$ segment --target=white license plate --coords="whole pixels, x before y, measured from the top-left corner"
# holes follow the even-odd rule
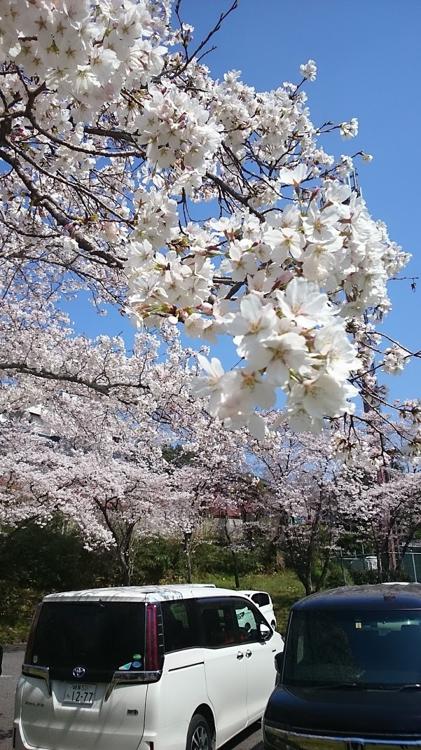
[[[71,684],[66,687],[64,697],[64,702],[79,705],[92,706],[95,697],[96,685],[90,684]]]

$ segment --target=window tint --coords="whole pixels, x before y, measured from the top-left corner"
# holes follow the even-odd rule
[[[235,612],[231,602],[227,599],[226,601],[207,602],[199,605],[200,618],[204,636],[204,645],[213,648],[234,644],[239,642],[238,622],[235,617]]]
[[[252,600],[260,607],[265,606],[270,604],[270,600],[268,595],[266,593],[260,592],[258,593],[257,593],[252,596]]]
[[[199,610],[205,646],[215,648],[232,645],[237,645],[247,642],[257,641],[261,639],[259,625],[265,619],[251,604],[249,605],[242,600],[234,599],[199,602]]]
[[[287,684],[334,684],[339,681],[373,685],[421,683],[421,615],[419,610],[410,610],[386,612],[340,610],[294,612],[291,620],[285,666],[284,679]]]
[[[169,652],[193,647],[198,645],[197,630],[194,625],[193,618],[192,603],[188,601],[167,601],[162,603],[162,608],[164,631],[165,651]]]
[[[145,607],[143,603],[113,602],[49,602],[42,605],[39,617],[27,655],[27,659],[31,664],[49,667],[52,674],[67,673],[77,666],[82,666],[89,673],[106,673],[121,670],[142,669],[145,647]]]

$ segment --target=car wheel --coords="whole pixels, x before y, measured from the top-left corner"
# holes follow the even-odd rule
[[[207,720],[200,714],[195,714],[192,718],[188,729],[186,746],[186,750],[212,750],[213,746],[213,739],[211,730]]]

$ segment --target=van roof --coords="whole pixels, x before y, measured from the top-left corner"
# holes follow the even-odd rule
[[[68,591],[49,594],[42,600],[47,602],[56,601],[129,601],[152,602],[168,600],[185,599],[215,596],[245,596],[240,592],[224,588],[218,588],[213,584],[170,584],[168,585],[136,586],[101,588],[76,591]]]
[[[293,605],[292,610],[319,609],[359,609],[372,610],[417,609],[421,609],[421,584],[401,582],[393,582],[370,585],[346,586],[313,594],[300,600]]]

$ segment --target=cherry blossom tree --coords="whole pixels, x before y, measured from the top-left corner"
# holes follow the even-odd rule
[[[132,579],[136,543],[145,535],[156,534],[163,525],[161,504],[169,488],[159,448],[150,442],[151,434],[145,429],[133,436],[133,430],[121,429],[107,441],[97,432],[99,424],[89,408],[89,421],[82,425],[83,420],[78,418],[78,427],[84,430],[83,448],[79,440],[70,440],[62,435],[53,441],[51,437],[23,429],[23,425],[6,427],[3,432],[1,465],[2,481],[0,500],[0,525],[8,528],[21,525],[32,519],[43,526],[58,514],[68,519],[78,528],[87,548],[105,547],[115,561],[121,583],[129,584]]]
[[[12,0],[0,6],[0,240],[2,249],[0,293],[0,415],[2,420],[0,525],[14,525],[31,518],[45,524],[58,511],[73,519],[89,545],[108,545],[116,555],[123,582],[131,581],[135,540],[143,533],[175,534],[183,541],[190,579],[193,547],[205,514],[242,517],[244,538],[270,517],[273,532],[308,591],[323,585],[340,533],[347,524],[375,547],[385,577],[391,575],[390,539],[399,533],[403,550],[419,526],[417,455],[421,454],[421,411],[419,401],[390,405],[376,377],[380,369],[397,374],[415,353],[375,328],[390,307],[387,288],[410,258],[389,236],[385,224],[372,218],[360,191],[356,170],[360,160],[371,161],[369,154],[329,155],[328,134],[337,130],[346,142],[358,134],[358,121],[312,124],[305,89],[318,75],[313,59],[301,65],[296,82],[285,82],[272,91],[258,91],[242,82],[236,70],[215,81],[203,59],[215,34],[239,4],[232,1],[203,40],[194,41],[192,27],[183,20],[180,0]],[[94,315],[113,303],[139,327],[131,352],[120,338],[99,336],[94,342],[74,332],[62,302],[88,295]],[[239,363],[226,372],[211,346],[222,335],[233,341]],[[180,344],[179,327],[206,344],[198,354]],[[28,425],[28,409],[39,404],[43,430]],[[193,457],[183,466],[169,459],[168,445]],[[271,412],[282,396],[285,418]],[[234,556],[240,539],[226,539]],[[353,416],[357,394],[364,407]]]
[[[263,516],[266,529],[266,518],[270,518],[269,532],[274,542],[283,552],[286,565],[295,571],[308,595],[324,586],[341,529],[339,510],[339,495],[335,481],[341,467],[334,454],[329,430],[318,435],[292,432],[286,421],[282,420],[275,431],[270,428],[264,441],[249,440],[249,448],[256,472],[263,482],[262,505],[265,509]],[[266,416],[271,426],[275,420],[279,422],[279,415],[273,413]]]
[[[0,525],[10,527],[33,520],[44,525],[59,513],[78,527],[87,547],[106,546],[115,558],[122,582],[127,584],[131,581],[134,543],[137,537],[155,528],[159,522],[160,501],[166,491],[166,476],[162,468],[161,454],[153,432],[153,423],[133,431],[133,425],[126,425],[127,414],[122,417],[122,425],[110,414],[111,410],[102,403],[95,409],[95,404],[85,405],[82,399],[77,399],[77,415],[73,425],[71,413],[67,421],[61,413],[61,435],[39,434],[39,426],[31,430],[24,420],[6,425],[2,431]],[[44,424],[48,423],[48,414]]]
[[[2,419],[0,468],[1,478],[0,525],[9,527],[32,519],[44,524],[57,512],[71,519],[81,531],[87,545],[105,545],[114,550],[123,581],[127,583],[132,575],[134,543],[140,535],[163,530],[168,498],[173,500],[172,516],[177,513],[177,501],[164,452],[167,442],[178,440],[184,427],[179,415],[186,419],[190,403],[191,351],[183,349],[173,328],[168,331],[166,359],[161,361],[158,340],[150,334],[138,335],[134,352],[128,355],[121,340],[102,337],[94,343],[80,337],[68,338],[50,327],[46,335],[21,336],[22,347],[15,355],[24,365],[15,370],[14,378],[4,378],[1,384]],[[41,404],[36,411],[37,421],[31,424],[34,403]],[[48,370],[44,366],[49,352]]]
[[[419,430],[419,420],[414,422],[414,404],[410,403],[408,411],[408,423],[402,426],[386,416],[373,411],[364,427],[357,428],[351,419],[345,427],[343,421],[317,435],[293,432],[285,419],[275,412],[264,415],[268,425],[264,441],[247,436],[246,441],[249,465],[262,483],[260,522],[273,541],[283,552],[286,564],[294,570],[308,593],[324,587],[333,564],[346,541],[354,549],[364,543],[364,548],[378,557],[379,580],[391,580],[399,573],[405,553],[421,524],[419,459],[412,454]],[[401,435],[410,435],[406,442]]]
[[[414,440],[402,445],[400,429],[390,420],[385,430],[384,422],[379,424],[379,417],[376,413],[371,420],[369,428],[350,435],[335,435],[334,441],[339,452],[345,451],[345,461],[338,480],[338,489],[341,497],[340,516],[343,524],[357,544],[362,543],[376,555],[379,580],[393,580],[400,574],[404,557],[410,543],[421,526],[421,480],[418,458],[411,455],[413,445],[418,439],[418,427],[416,427]],[[413,403],[408,414],[413,418]]]
[[[204,400],[191,397],[191,382],[198,367],[192,350],[183,348],[175,329],[171,327],[161,330],[165,345],[152,334],[138,334],[133,352],[127,353],[122,339],[103,337],[93,341],[74,335],[65,316],[50,310],[47,314],[49,325],[45,330],[31,314],[28,326],[22,314],[18,319],[21,332],[20,345],[13,350],[13,326],[6,351],[20,364],[14,368],[13,377],[5,376],[0,382],[2,424],[0,451],[0,526],[9,528],[32,521],[46,525],[57,512],[77,526],[88,547],[105,546],[115,558],[121,581],[128,584],[132,579],[134,559],[139,540],[146,535],[181,537],[187,563],[187,579],[192,577],[192,553],[205,517],[214,514],[224,485],[227,492],[235,472],[239,476],[244,464],[236,435],[210,417]],[[234,506],[234,497],[224,500]]]
[[[204,513],[211,521],[211,530],[208,536],[208,540],[225,549],[229,552],[235,587],[240,589],[240,553],[249,552],[258,545],[260,512],[264,507],[260,497],[260,481],[253,474],[248,463],[248,457],[245,448],[246,443],[241,438],[241,434],[235,432],[235,445],[228,446],[223,440],[223,458],[215,462],[214,469],[210,472],[207,491],[207,503],[204,507]]]
[[[203,409],[198,409],[199,401],[194,398],[188,411],[178,417],[178,455],[170,468],[172,492],[167,495],[167,533],[180,538],[186,559],[187,579],[191,582],[193,554],[198,543],[218,541],[218,527],[222,518],[224,526],[224,541],[231,552],[235,571],[237,562],[236,551],[238,541],[231,538],[228,522],[234,516],[241,519],[240,547],[244,547],[244,533],[247,523],[243,507],[247,501],[251,508],[250,473],[243,443],[238,433],[226,429],[220,422],[209,417],[206,400],[202,405]],[[235,586],[239,587],[238,573],[235,573]]]
[[[314,80],[318,70],[313,59],[300,66],[298,83],[284,83],[271,92],[260,92],[242,82],[237,71],[228,71],[222,80],[214,80],[202,59],[214,34],[238,3],[234,0],[203,40],[193,44],[191,27],[182,20],[182,3],[164,0],[13,0],[0,9],[0,54],[2,89],[0,98],[1,220],[4,319],[28,317],[24,325],[45,331],[45,305],[61,296],[89,290],[98,308],[106,301],[122,305],[139,323],[154,326],[182,323],[187,334],[208,340],[223,334],[232,338],[242,365],[226,372],[217,359],[200,358],[204,373],[197,383],[198,396],[210,396],[208,411],[232,427],[248,426],[255,436],[264,437],[265,423],[257,410],[273,407],[278,390],[285,392],[288,417],[293,429],[320,430],[325,416],[335,418],[352,413],[357,392],[368,393],[375,320],[390,308],[386,285],[409,259],[388,236],[385,225],[371,217],[356,183],[354,157],[369,161],[369,154],[332,156],[325,151],[325,135],[337,129],[345,140],[357,135],[358,121],[314,125],[310,119],[304,85]],[[22,371],[34,378],[80,378],[66,363],[60,369],[32,358],[27,348],[11,348],[0,364],[7,377]],[[412,352],[388,340],[385,347],[379,344],[378,363],[398,371]],[[107,391],[114,387],[114,357],[98,385]],[[81,342],[75,344],[75,355],[89,358]],[[56,316],[54,331],[64,336],[63,325]],[[45,346],[54,330],[49,323]],[[9,298],[22,310],[18,317]]]
[[[232,555],[237,587],[239,583],[237,553],[253,544],[258,531],[282,548],[287,564],[294,569],[308,593],[323,586],[344,531],[351,529],[354,539],[370,544],[378,556],[382,577],[390,577],[397,568],[408,545],[420,525],[420,477],[412,451],[415,439],[403,446],[400,429],[387,420],[387,431],[376,413],[364,432],[352,423],[318,434],[293,432],[276,411],[265,415],[267,427],[263,441],[253,438],[247,429],[229,430],[208,414],[208,400],[192,398],[191,387],[196,367],[190,350],[184,350],[173,328],[167,331],[167,359],[160,360],[158,340],[150,334],[139,336],[135,352],[128,357],[121,341],[102,338],[94,344],[80,338],[57,338],[55,350],[56,378],[45,377],[39,366],[42,360],[36,337],[26,353],[27,366],[2,382],[2,422],[0,460],[0,526],[14,526],[33,520],[45,525],[58,512],[78,526],[87,546],[107,546],[113,554],[123,583],[132,581],[135,546],[142,536],[153,534],[180,538],[186,558],[187,578],[192,578],[192,556],[206,518],[223,520],[227,546]],[[419,419],[414,419],[415,406],[408,403],[405,430],[419,434]],[[390,558],[391,538],[399,536],[398,559]],[[40,398],[36,425],[29,422],[35,397]],[[39,367],[35,386],[30,364]],[[238,524],[233,534],[233,518]]]

